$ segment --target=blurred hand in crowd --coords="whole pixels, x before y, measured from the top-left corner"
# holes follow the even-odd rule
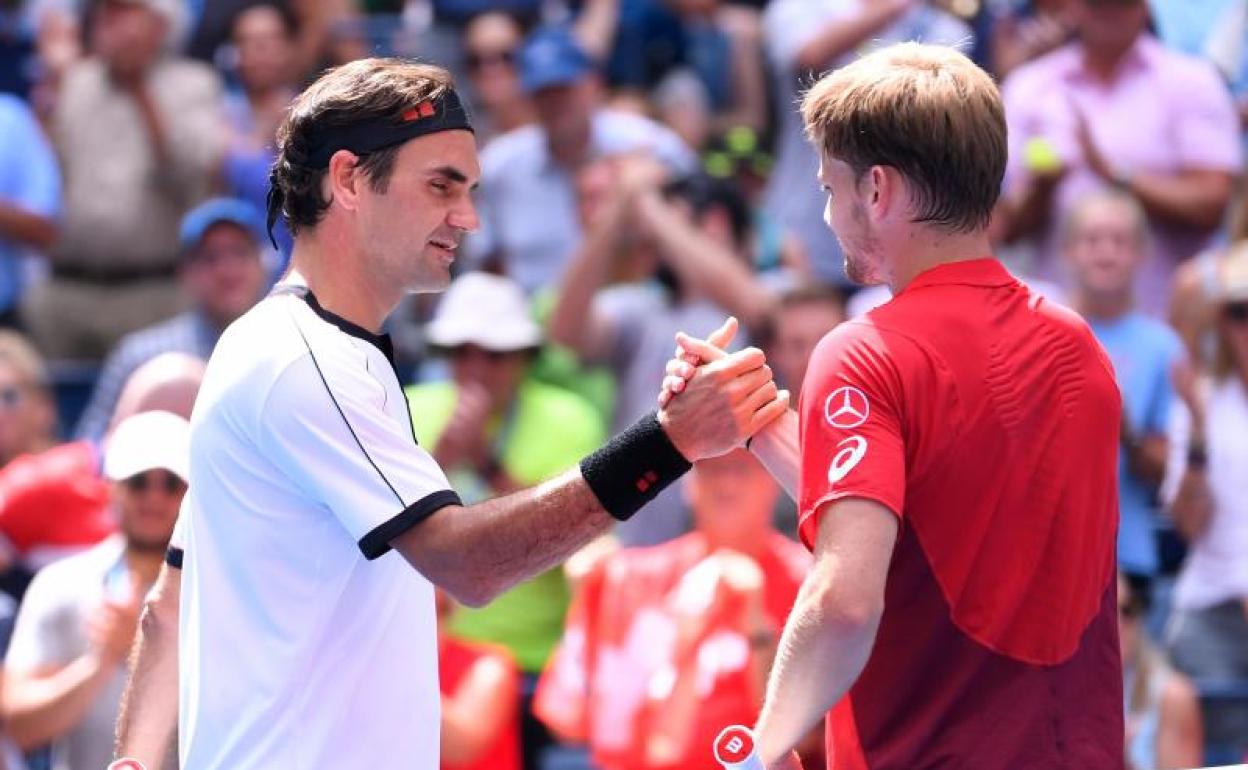
[[[137,628],[140,603],[138,596],[132,596],[129,600],[122,602],[107,601],[98,606],[88,620],[88,638],[92,648],[104,663],[120,666],[126,660],[132,645]]]

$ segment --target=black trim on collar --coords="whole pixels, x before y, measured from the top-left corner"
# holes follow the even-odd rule
[[[358,545],[365,558],[371,561],[385,554],[391,550],[390,542],[443,508],[452,505],[459,506],[463,503],[456,492],[449,490],[440,490],[427,495],[414,503],[390,519],[374,528],[359,540]]]
[[[382,352],[393,367],[394,363],[394,351],[392,339],[389,334],[376,334],[324,308],[312,292],[307,286],[294,285],[276,286],[271,295],[292,294],[301,298],[317,316],[349,335],[370,343]]]
[[[184,549],[173,545],[167,547],[165,555],[165,563],[171,567],[182,570],[184,557]]]

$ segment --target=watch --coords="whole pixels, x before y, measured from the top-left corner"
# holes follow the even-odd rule
[[[1196,470],[1203,470],[1206,468],[1208,461],[1206,446],[1203,442],[1194,442],[1189,445],[1187,452],[1187,465],[1189,469]]]

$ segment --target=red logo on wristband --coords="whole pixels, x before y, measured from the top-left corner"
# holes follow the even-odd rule
[[[753,736],[747,728],[740,726],[732,726],[723,730],[716,740],[714,746],[717,759],[723,764],[734,764],[744,762],[754,751],[754,743]]]
[[[636,487],[638,491],[644,493],[648,491],[648,489],[658,481],[658,474],[652,470],[647,472],[636,481]]]

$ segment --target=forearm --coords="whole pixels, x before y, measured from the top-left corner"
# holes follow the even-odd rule
[[[1189,542],[1199,537],[1206,529],[1212,514],[1213,500],[1204,471],[1189,468],[1182,474],[1174,500],[1170,507],[1170,513],[1178,530]]]
[[[613,256],[619,243],[624,214],[623,202],[614,200],[606,204],[610,207],[596,227],[591,229],[569,265],[559,290],[558,299],[550,317],[548,329],[551,340],[572,349],[583,357],[594,358],[598,351],[594,351],[591,312],[593,299],[597,291],[606,283]]]
[[[1230,174],[1198,173],[1170,175],[1151,173],[1139,173],[1129,180],[1129,191],[1141,204],[1150,218],[1176,225],[1203,230],[1212,230],[1221,224],[1232,192],[1233,182]]]
[[[163,593],[148,598],[140,622],[140,629],[131,660],[131,674],[122,698],[116,733],[116,756],[138,759],[150,770],[158,770],[175,747],[178,715],[178,648],[177,597],[168,598]]]
[[[28,750],[44,744],[69,732],[82,721],[117,669],[115,665],[102,659],[93,652],[88,652],[52,675],[44,677],[11,677],[5,686],[4,709],[6,731],[22,749]]]
[[[799,744],[803,738],[841,698],[860,674],[869,657],[879,619],[877,614],[865,616],[839,611],[820,594],[809,579],[804,585],[783,633],[773,667],[765,701],[756,729],[760,753],[765,763],[775,762]]]
[[[801,459],[798,416],[795,410],[790,409],[766,428],[759,432],[750,442],[749,449],[795,502],[798,498],[798,493]]]
[[[645,222],[647,232],[654,238],[665,261],[685,284],[689,285],[735,316],[750,329],[758,330],[769,316],[774,303],[774,296],[757,281],[738,256],[710,238],[656,195],[644,198],[638,202],[638,209]]]
[[[594,59],[601,62],[607,59],[614,43],[619,15],[619,0],[591,0],[585,3],[574,25],[574,31],[577,39],[587,53]]]
[[[481,606],[511,586],[559,564],[617,522],[603,508],[577,468],[543,484],[462,509],[439,512],[398,539],[421,538],[421,558],[413,565],[434,582],[448,590],[456,599],[471,606]]]
[[[799,51],[795,61],[796,69],[803,71],[810,70],[823,70],[831,66],[836,60],[853,51],[885,29],[905,12],[907,5],[891,1],[869,3],[859,14],[847,19],[834,21],[826,26],[817,37]]]
[[[57,236],[57,228],[55,222],[51,219],[0,201],[0,237],[28,245],[37,249],[46,250],[52,246]]]

